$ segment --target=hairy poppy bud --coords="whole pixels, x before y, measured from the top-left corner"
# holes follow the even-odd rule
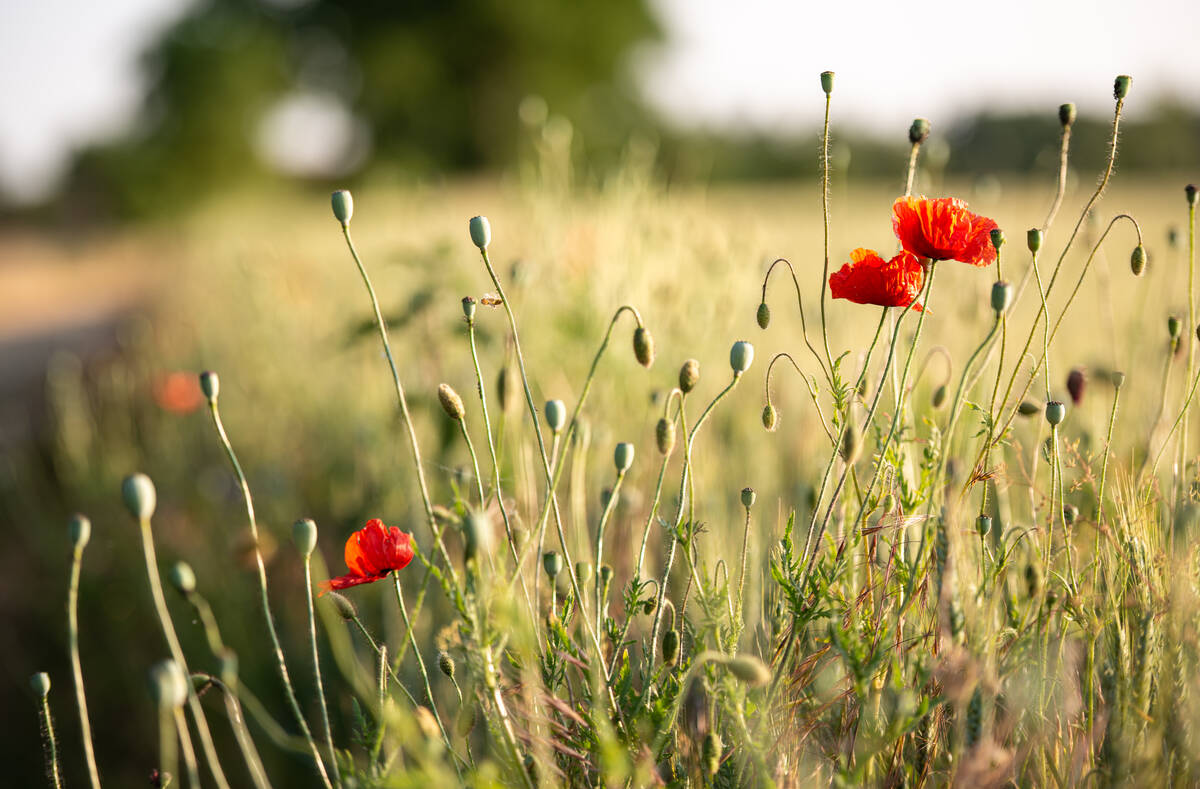
[[[1118,371],[1116,371],[1111,374],[1111,381],[1115,389],[1119,390],[1123,385],[1125,381],[1125,373]],[[1200,327],[1197,332],[1200,336]]]
[[[1075,104],[1071,103],[1063,103],[1058,110],[1058,115],[1060,122],[1063,127],[1068,127],[1072,125],[1076,119],[1077,113]]]
[[[491,233],[490,224],[487,218],[483,216],[477,216],[469,219],[469,231],[472,242],[482,251],[485,251],[489,245],[491,240]]]
[[[351,193],[347,190],[336,190],[331,195],[331,202],[333,214],[339,223],[344,226],[348,226],[351,220],[353,213],[353,201]]]
[[[609,565],[606,564],[601,566],[599,576],[602,588],[606,589],[610,586],[614,573],[613,568]]]
[[[645,327],[639,326],[635,331],[633,337],[633,347],[637,361],[644,367],[649,368],[653,363],[655,354],[653,338],[649,332]]]
[[[1189,206],[1195,206],[1197,203],[1197,188],[1195,184],[1188,184],[1185,188],[1185,194]]]
[[[1005,313],[1011,304],[1013,293],[1013,288],[1010,283],[1002,281],[998,281],[993,284],[991,292],[991,305],[994,311],[999,315]]]
[[[1032,401],[1022,401],[1018,407],[1018,412],[1023,416],[1029,417],[1037,414],[1043,409]]]
[[[764,330],[768,328],[770,322],[771,314],[769,306],[765,302],[761,302],[757,309],[756,318],[759,326]]]
[[[564,402],[558,399],[546,401],[544,408],[544,412],[548,426],[554,434],[558,434],[565,426],[567,417],[566,408]]]
[[[182,706],[187,697],[188,681],[177,663],[171,659],[166,659],[152,666],[149,673],[150,690],[152,697],[161,709],[175,709]]]
[[[1067,379],[1067,388],[1074,406],[1078,406],[1083,398],[1086,382],[1086,378],[1082,369],[1078,368],[1074,368],[1070,372]]]
[[[883,499],[881,506],[884,512],[892,512],[896,506],[896,497],[890,491]]]
[[[449,417],[457,421],[462,421],[465,417],[465,408],[461,397],[446,382],[439,385],[437,392],[438,398],[444,410]]]
[[[988,534],[992,527],[992,518],[985,514],[980,514],[976,520],[976,529],[978,534],[982,537]]]
[[[627,442],[618,443],[614,451],[614,464],[619,474],[623,474],[631,467],[635,454],[634,444]]]
[[[1041,230],[1037,228],[1033,228],[1027,231],[1027,245],[1030,251],[1035,254],[1039,251],[1043,240],[1043,234]]]
[[[912,122],[908,131],[909,142],[915,145],[923,142],[929,137],[931,130],[931,124],[927,119],[921,118],[915,118]]]
[[[196,578],[193,569],[185,562],[181,561],[177,561],[170,568],[168,572],[168,580],[175,589],[185,596],[189,596],[195,591],[196,585]]]
[[[656,440],[657,446],[661,454],[665,455],[669,455],[674,448],[676,437],[675,423],[664,417],[659,419],[656,425]]]
[[[153,515],[156,508],[156,489],[151,479],[143,473],[136,473],[125,478],[122,485],[122,493],[125,505],[133,517],[142,520],[149,520]]]
[[[1047,401],[1045,408],[1045,417],[1047,422],[1053,427],[1059,425],[1065,419],[1066,409],[1064,403],[1057,401]]]
[[[1167,321],[1167,328],[1170,339],[1174,342],[1178,340],[1181,334],[1182,326],[1180,319],[1174,315],[1169,315]]]
[[[754,356],[754,349],[752,345],[745,341],[738,341],[732,346],[730,354],[730,363],[735,375],[740,375],[748,370],[752,363]]]
[[[578,561],[575,566],[575,573],[577,582],[581,585],[585,585],[592,577],[593,569],[591,564],[586,561]]]
[[[462,299],[462,307],[464,315],[468,322],[469,323],[473,322],[475,317],[477,306],[476,300],[472,296],[467,296]]]
[[[711,730],[705,735],[702,746],[702,758],[707,774],[711,776],[715,776],[719,770],[723,746],[720,736],[714,731]]]
[[[948,395],[948,391],[946,385],[942,384],[935,389],[931,397],[931,404],[934,409],[939,409],[943,407],[946,401]]]
[[[306,518],[297,520],[293,525],[293,540],[299,553],[305,558],[310,557],[316,546],[318,535],[317,524],[311,519]]]
[[[205,371],[200,374],[199,379],[202,392],[210,403],[214,402],[218,397],[220,386],[219,377],[217,373],[213,371]]]
[[[455,675],[455,664],[451,656],[444,650],[440,650],[437,655],[437,660],[439,668],[446,677],[453,679]]]
[[[676,664],[679,658],[680,636],[678,630],[672,628],[666,631],[662,638],[662,655],[663,663],[668,666],[672,666]]]
[[[770,681],[770,671],[764,663],[756,657],[749,655],[737,655],[727,660],[726,665],[731,674],[740,680],[752,686],[761,686]]]
[[[543,568],[546,574],[552,579],[556,577],[561,571],[563,563],[562,555],[554,551],[543,552],[542,560]]]
[[[1074,524],[1078,517],[1078,508],[1074,505],[1069,503],[1064,505],[1063,512],[1063,521],[1069,526]]]
[[[756,498],[756,493],[754,489],[750,487],[745,487],[741,492],[741,502],[746,509],[750,509],[754,505]]]
[[[82,514],[77,513],[71,517],[68,526],[68,533],[73,545],[77,550],[81,550],[86,546],[90,539],[91,529],[91,523],[89,518]]]
[[[700,368],[698,360],[694,359],[688,359],[682,364],[679,375],[679,389],[685,394],[690,393],[696,386],[700,378]]]
[[[831,94],[833,89],[835,75],[833,71],[825,71],[821,73],[820,78],[821,85],[823,92],[827,95]]]
[[[840,449],[840,454],[842,458],[847,465],[853,465],[858,459],[862,449],[862,438],[857,427],[852,423],[848,424],[843,433]]]
[[[51,685],[49,674],[45,672],[40,672],[31,676],[30,681],[30,687],[39,699],[44,699],[48,696]]]
[[[769,403],[764,406],[762,413],[762,423],[765,429],[769,432],[773,432],[777,425],[778,416],[777,411],[773,405]]]
[[[1131,272],[1136,276],[1141,276],[1145,269],[1147,262],[1147,255],[1144,246],[1140,244],[1135,247],[1131,255],[1130,262]]]
[[[357,617],[356,609],[352,601],[338,592],[334,591],[329,591],[326,596],[330,601],[339,615],[346,621],[351,621]]]
[[[1127,75],[1120,75],[1115,78],[1114,85],[1114,98],[1118,100],[1123,99],[1127,96],[1132,81],[1132,77]]]
[[[1006,240],[1006,238],[1003,232],[1000,228],[993,228],[989,233],[989,239],[994,249],[997,251],[1002,247]]]

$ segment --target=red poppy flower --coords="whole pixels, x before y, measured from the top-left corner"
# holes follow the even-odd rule
[[[338,590],[383,579],[392,571],[402,569],[410,563],[414,555],[411,535],[394,526],[388,528],[378,519],[370,519],[364,528],[352,534],[345,544],[344,556],[349,573],[322,583],[323,591]]]
[[[990,231],[998,227],[995,221],[967,211],[965,202],[954,198],[929,199],[925,198],[901,197],[895,201],[893,208],[893,228],[904,249],[914,254],[934,260],[956,260],[978,266],[986,266],[995,261],[996,252],[990,241]]]
[[[171,413],[182,414],[193,412],[205,404],[206,400],[194,373],[170,372],[158,376],[153,383],[153,397],[159,407]]]
[[[873,250],[860,248],[851,251],[851,260],[828,278],[833,299],[844,299],[861,304],[870,304],[887,307],[907,307],[911,302],[914,310],[920,311],[924,308],[915,301],[924,283],[924,270],[918,258],[910,252],[903,251],[886,262]]]

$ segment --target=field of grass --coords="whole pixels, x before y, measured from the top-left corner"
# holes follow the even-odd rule
[[[820,184],[668,190],[632,167],[603,185],[578,189],[548,169],[520,180],[356,189],[352,236],[378,294],[435,514],[428,518],[369,299],[324,194],[236,194],[185,218],[47,257],[119,265],[159,283],[150,309],[124,322],[109,355],[53,358],[45,394],[52,432],[39,448],[5,458],[0,483],[17,548],[8,555],[3,591],[24,647],[6,660],[11,678],[49,671],[58,760],[71,785],[87,781],[61,607],[71,565],[67,519],[76,509],[92,519],[80,580],[79,644],[100,773],[108,782],[135,783],[170,761],[171,701],[163,719],[145,688],[148,667],[169,654],[147,587],[138,526],[122,505],[122,479],[140,470],[158,487],[152,530],[164,576],[175,561],[187,561],[237,661],[250,734],[275,785],[319,785],[311,749],[292,714],[265,627],[244,499],[193,375],[204,369],[220,374],[219,414],[250,485],[274,613],[296,694],[330,780],[347,786],[472,785],[968,785],[1191,784],[1199,776],[1191,742],[1197,714],[1196,422],[1183,450],[1173,428],[1191,384],[1186,173],[1132,182],[1122,178],[1118,171],[1088,220],[1079,220],[1099,174],[1074,173],[1038,260],[1045,284],[1078,221],[1081,227],[1048,300],[1052,330],[1108,221],[1124,212],[1136,218],[1150,260],[1142,277],[1129,270],[1138,234],[1121,220],[1098,248],[1040,371],[1023,394],[1044,347],[1036,278],[999,323],[989,301],[996,276],[1017,284],[1031,266],[1025,230],[1042,224],[1054,198],[1056,173],[951,184],[918,170],[915,193],[959,196],[1006,231],[1000,263],[984,269],[940,261],[909,368],[917,313],[834,301],[826,306],[835,388],[820,365],[823,234]],[[317,639],[336,757],[328,755],[310,651],[303,559],[292,545],[293,522],[312,517],[320,535],[312,566],[317,579],[343,574],[342,544],[372,517],[412,533],[420,557],[388,579],[343,592],[395,671],[389,679],[363,632],[320,596]],[[568,555],[592,563],[602,523],[608,586],[560,572],[553,595],[534,541],[546,513],[546,551],[563,551],[504,307],[477,304],[473,329],[492,430],[486,435],[462,299],[496,292],[466,223],[478,213],[491,218],[490,256],[518,325],[532,404],[561,399],[570,415],[591,381],[572,441],[543,429],[547,453],[566,460],[557,496]],[[830,271],[859,246],[893,255],[892,203],[903,190],[904,161],[893,184],[831,181]],[[197,678],[222,765],[233,786],[255,785],[219,691]],[[167,587],[167,603],[193,674],[225,672],[189,599]],[[9,692],[5,708],[28,711],[8,760],[31,782],[42,769],[29,699]],[[701,372],[667,456],[655,444],[661,416],[676,424],[680,365],[695,358]],[[756,320],[768,264],[782,256],[795,266],[814,354],[806,347],[791,278],[777,266],[768,287],[769,327]],[[649,368],[634,358],[632,313],[616,317],[610,345],[597,356],[615,312],[632,305],[655,341]],[[443,382],[461,394],[480,473],[437,393]],[[1022,399],[1032,404],[981,463],[990,412],[1001,429]],[[754,343],[754,364],[734,377],[729,354],[736,340]],[[849,421],[862,426],[877,393],[879,404],[851,453],[839,431]],[[763,429],[767,365],[784,351],[770,378],[776,429]],[[1042,415],[1047,399],[1067,402],[1067,419],[1053,433]],[[619,442],[636,449],[627,474],[612,465]],[[488,445],[494,442],[505,511],[498,506]],[[1087,381],[1076,404],[1067,391],[1072,369]],[[711,402],[713,407],[688,453],[685,438]],[[667,631],[681,641],[674,661],[662,661]],[[899,320],[894,363],[887,367],[889,333]],[[1169,314],[1182,321],[1178,342],[1168,335]],[[595,616],[598,590],[611,623]]]

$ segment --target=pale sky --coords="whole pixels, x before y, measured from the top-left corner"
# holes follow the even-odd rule
[[[876,133],[901,133],[915,115],[932,119],[936,129],[985,106],[1040,109],[1052,114],[1059,103],[1073,100],[1083,113],[1108,114],[1112,78],[1120,72],[1134,75],[1133,89],[1127,105],[1131,113],[1168,94],[1200,106],[1200,3],[1195,0],[1039,0],[1009,0],[1005,3],[881,0],[812,3],[768,0],[652,0],[667,30],[666,46],[635,56],[636,75],[650,99],[672,118],[689,125],[787,130],[816,122],[823,105],[817,75],[827,69],[836,71],[834,119]],[[188,5],[185,0],[0,0],[0,51],[6,56],[0,79],[0,191],[10,197],[34,198],[51,188],[73,146],[118,132],[128,121],[142,89],[137,52]]]

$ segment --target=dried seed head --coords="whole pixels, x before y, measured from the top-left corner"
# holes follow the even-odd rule
[[[353,201],[351,193],[347,190],[336,190],[331,195],[331,203],[333,214],[342,226],[348,226],[351,220],[353,213]]]
[[[937,387],[934,391],[931,398],[931,404],[934,409],[939,409],[943,407],[947,399],[948,393],[947,386],[943,384]]]
[[[462,307],[464,315],[468,323],[473,323],[476,314],[477,306],[476,300],[471,296],[467,296],[462,298]]]
[[[1167,327],[1169,338],[1174,342],[1178,340],[1181,334],[1182,328],[1182,324],[1179,318],[1174,315],[1169,315],[1167,321]]]
[[[182,706],[187,697],[187,679],[176,662],[171,659],[166,659],[152,666],[149,673],[150,690],[152,697],[161,709],[169,710],[178,708]]]
[[[1124,99],[1127,95],[1132,81],[1132,77],[1127,75],[1118,75],[1114,81],[1114,98],[1118,100]]]
[[[451,656],[444,650],[440,650],[437,655],[437,661],[439,668],[446,677],[453,679],[455,675],[455,664]]]
[[[757,307],[756,319],[761,329],[767,329],[769,325],[771,316],[770,308],[764,301]]]
[[[976,529],[978,534],[982,537],[987,535],[990,531],[992,527],[992,518],[985,514],[980,514],[976,520]]]
[[[662,638],[662,657],[664,665],[673,666],[677,663],[679,657],[680,639],[679,631],[673,628],[666,631]]]
[[[444,410],[449,417],[457,421],[462,421],[465,417],[465,408],[461,398],[446,382],[439,385],[437,392],[438,398]]]
[[[1059,401],[1048,401],[1045,406],[1045,417],[1047,422],[1053,427],[1059,425],[1065,419],[1066,409],[1064,404]]]
[[[998,316],[1006,312],[1011,304],[1013,293],[1013,287],[1010,283],[1003,281],[998,281],[993,284],[991,292],[991,306]]]
[[[835,72],[831,71],[823,71],[820,76],[820,81],[823,92],[827,95],[831,94],[833,89]]]
[[[1067,380],[1067,388],[1073,404],[1076,408],[1081,403],[1086,387],[1086,378],[1084,372],[1081,368],[1075,368],[1070,371]]]
[[[1023,416],[1028,417],[1036,415],[1042,410],[1040,406],[1031,401],[1022,401],[1018,407],[1018,413]]]
[[[624,474],[631,467],[635,454],[634,444],[627,442],[618,443],[614,451],[614,464],[618,474]]]
[[[655,354],[653,338],[649,332],[645,327],[639,326],[635,331],[633,337],[633,347],[636,359],[644,367],[649,368],[653,363]]]
[[[1000,228],[993,228],[989,234],[989,239],[994,249],[998,252],[1005,242],[1006,238],[1003,232]]]
[[[1035,254],[1039,251],[1043,240],[1043,232],[1037,228],[1032,228],[1027,231],[1027,245],[1029,250]]]
[[[196,578],[193,569],[185,562],[181,561],[177,561],[170,568],[168,572],[168,579],[172,586],[185,597],[190,595],[195,591],[196,585]]]
[[[733,676],[751,686],[761,686],[770,681],[771,676],[770,671],[760,659],[750,655],[740,654],[728,659],[725,665]]]
[[[1188,184],[1185,188],[1185,195],[1189,206],[1196,206],[1198,198],[1197,191],[1197,186],[1194,184]]]
[[[746,509],[750,509],[754,505],[756,498],[756,491],[751,487],[744,487],[741,492],[741,502]]]
[[[842,458],[847,465],[853,465],[858,459],[861,453],[862,447],[862,437],[857,427],[853,423],[849,423],[843,433],[840,449],[840,454]]]
[[[136,473],[125,478],[122,485],[122,493],[125,505],[133,517],[142,520],[149,520],[154,514],[156,507],[156,489],[151,479],[143,473]]]
[[[45,672],[40,672],[31,676],[30,681],[30,687],[39,699],[44,699],[48,696],[51,685],[49,674]]]
[[[199,379],[202,392],[210,403],[215,402],[219,394],[220,385],[218,373],[211,371],[205,371],[200,374]]]
[[[688,359],[682,364],[679,375],[679,389],[685,394],[690,393],[696,386],[700,378],[700,368],[698,360],[694,359]]]
[[[71,541],[76,550],[81,550],[86,546],[90,539],[91,529],[91,523],[89,518],[82,514],[76,513],[70,518],[68,526],[68,533]]]
[[[735,375],[740,375],[748,370],[753,361],[754,355],[754,348],[749,342],[743,341],[738,341],[732,346],[730,354],[730,363]]]
[[[487,218],[483,216],[477,216],[469,219],[469,231],[472,242],[482,251],[486,251],[491,241],[491,233],[490,224]]]
[[[1147,254],[1143,245],[1139,244],[1135,248],[1131,254],[1130,263],[1131,272],[1136,276],[1141,276],[1145,269],[1147,262]]]
[[[777,410],[772,404],[768,403],[764,407],[762,411],[762,423],[764,427],[768,432],[772,432],[776,429],[778,418]]]
[[[294,544],[302,557],[308,558],[316,548],[318,533],[317,526],[312,519],[298,519],[293,525],[292,531]]]
[[[586,561],[578,561],[575,566],[575,573],[577,582],[581,585],[585,585],[592,577],[593,571],[592,565]]]
[[[923,142],[929,137],[931,130],[931,124],[927,119],[921,118],[915,118],[912,122],[908,131],[909,142],[915,145]]]
[[[345,596],[335,591],[330,591],[326,595],[337,612],[344,620],[351,621],[357,617],[356,609],[353,603]]]
[[[656,444],[661,454],[668,455],[672,452],[676,438],[676,428],[673,422],[664,417],[659,419],[656,425]]]
[[[549,400],[545,403],[544,412],[547,423],[553,434],[558,435],[566,425],[567,413],[564,401],[555,399],[557,400]]]
[[[563,564],[562,556],[556,551],[543,552],[542,560],[544,571],[552,580],[561,572]]]
[[[1058,115],[1060,122],[1063,127],[1068,127],[1073,124],[1077,116],[1077,112],[1075,104],[1071,103],[1063,103],[1058,110]]]

